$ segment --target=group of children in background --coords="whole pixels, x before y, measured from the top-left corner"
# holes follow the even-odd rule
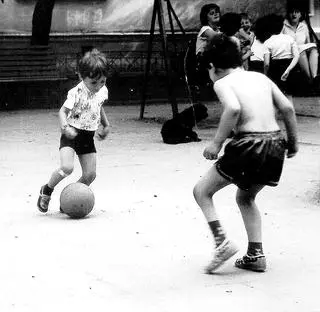
[[[318,51],[316,43],[311,42],[308,27],[304,20],[306,13],[301,5],[293,2],[287,6],[287,13],[285,18],[280,15],[272,14],[260,17],[253,23],[247,13],[240,14],[229,12],[222,15],[219,7],[215,4],[207,4],[202,7],[200,15],[200,19],[202,27],[197,37],[197,41],[196,54],[203,53],[205,49],[205,43],[210,41],[217,34],[222,33],[228,36],[237,42],[242,55],[242,60],[244,69],[262,72],[271,78],[284,92],[288,93],[288,86],[287,81],[293,69],[299,67],[303,80],[308,82],[308,86],[312,89],[317,88],[319,83],[318,68]],[[214,15],[214,19],[210,17]]]

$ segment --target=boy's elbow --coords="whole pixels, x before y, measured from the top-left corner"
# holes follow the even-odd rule
[[[282,114],[287,116],[291,116],[295,115],[295,110],[293,106],[294,105],[287,105],[289,106],[284,106],[286,107],[282,108]]]

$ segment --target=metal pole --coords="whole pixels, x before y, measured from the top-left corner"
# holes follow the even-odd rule
[[[146,95],[148,80],[151,62],[152,44],[154,36],[155,24],[156,16],[158,8],[157,1],[158,0],[154,0],[154,4],[152,18],[151,22],[150,35],[148,43],[148,51],[146,67],[145,72],[143,89],[142,96],[142,100],[140,110],[140,119],[143,119],[144,115],[145,106],[146,100]]]
[[[159,14],[158,18],[161,37],[162,37],[162,43],[164,55],[164,61],[166,73],[167,83],[168,97],[171,103],[172,107],[173,117],[177,115],[178,111],[176,100],[174,96],[173,95],[172,83],[171,74],[171,68],[169,67],[168,58],[168,49],[166,32],[164,26],[164,21],[163,10],[161,0],[158,0]]]

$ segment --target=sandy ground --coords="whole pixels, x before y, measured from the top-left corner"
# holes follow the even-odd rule
[[[233,266],[234,258],[213,275],[203,274],[203,268],[212,259],[213,241],[202,213],[193,200],[192,189],[197,180],[212,165],[201,156],[203,150],[215,131],[217,113],[209,106],[210,117],[196,129],[203,142],[170,146],[162,143],[160,134],[161,122],[171,116],[170,105],[151,105],[146,108],[145,120],[139,120],[139,106],[106,107],[106,111],[112,124],[112,132],[107,141],[97,142],[98,156],[98,176],[92,186],[96,199],[95,208],[87,219],[73,220],[58,212],[60,192],[64,186],[78,179],[80,172],[78,162],[73,174],[61,183],[54,192],[49,212],[45,215],[37,211],[36,203],[40,186],[48,180],[50,174],[58,165],[58,142],[59,136],[57,110],[0,112],[0,167],[1,199],[0,238],[1,242],[0,273],[0,311],[37,312],[65,311],[156,312],[236,311],[283,312],[319,312],[320,266],[319,256],[320,218],[320,129],[317,118],[299,117],[300,151],[296,157],[286,161],[280,186],[266,189],[256,199],[263,215],[264,247],[268,262],[268,271],[262,274],[238,270]],[[240,214],[234,200],[236,187],[230,186],[215,196],[219,212],[231,238],[238,244],[240,257],[246,250],[246,236]]]

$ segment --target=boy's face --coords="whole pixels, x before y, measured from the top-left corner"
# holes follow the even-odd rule
[[[251,25],[251,24],[250,20],[246,18],[242,18],[241,21],[241,28],[242,28],[246,31],[250,29]]]
[[[98,78],[99,77],[91,78],[87,77],[83,79],[83,81],[86,86],[89,90],[90,92],[94,93],[98,92],[101,88],[102,87],[106,84],[106,78],[105,76],[101,76]]]
[[[209,23],[213,23],[214,24],[219,23],[220,19],[220,13],[219,11],[215,9],[212,9],[208,12],[207,17]]]

